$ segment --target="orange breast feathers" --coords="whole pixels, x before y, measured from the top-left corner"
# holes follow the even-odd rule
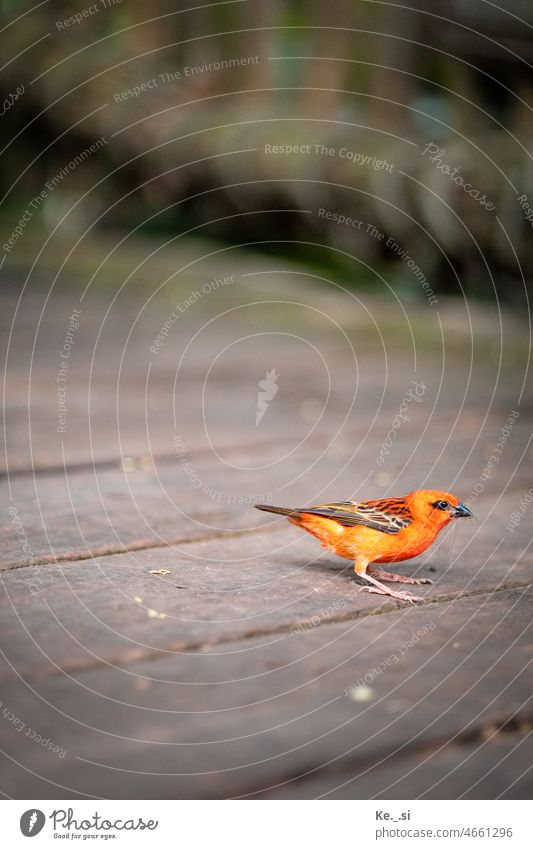
[[[370,562],[385,563],[406,560],[419,555],[431,545],[440,531],[454,518],[459,502],[453,495],[435,490],[418,490],[403,497],[360,502],[340,502],[309,507],[285,512],[285,508],[269,508],[274,512],[283,512],[292,523],[304,529],[319,539],[324,547],[342,557],[354,560],[361,556]],[[434,504],[446,504],[450,509],[436,508]]]
[[[362,554],[370,562],[380,562],[385,563],[406,560],[417,556],[430,546],[441,528],[409,527],[400,531],[394,536],[363,526],[348,528],[342,526],[334,520],[303,513],[300,518],[288,517],[292,523],[306,530],[319,539],[324,547],[342,557],[353,560]]]

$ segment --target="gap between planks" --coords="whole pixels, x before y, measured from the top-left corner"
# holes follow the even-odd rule
[[[0,574],[20,569],[57,564],[82,562],[88,560],[140,551],[165,548],[205,542],[213,540],[249,536],[259,533],[271,533],[280,529],[276,526],[261,525],[256,527],[233,530],[212,531],[202,534],[190,536],[179,536],[163,541],[147,538],[139,540],[134,540],[127,544],[108,545],[90,549],[79,549],[57,555],[51,554],[25,562],[14,563],[0,569]],[[522,489],[518,490],[506,490],[505,495],[522,492]],[[253,505],[249,506],[253,509]]]
[[[350,773],[354,779],[358,777],[357,773],[365,772],[374,769],[380,769],[383,765],[432,756],[454,748],[458,749],[476,745],[496,742],[503,736],[522,737],[523,741],[529,738],[533,733],[533,713],[521,715],[516,713],[507,717],[478,725],[458,733],[451,738],[438,737],[429,742],[407,745],[381,756],[371,756],[361,759],[350,759],[337,763],[309,767],[282,779],[276,783],[231,798],[239,799],[268,796],[289,784],[304,787],[309,782],[319,778],[339,776],[344,778]],[[335,787],[325,795],[334,799]]]
[[[37,466],[30,468],[24,468],[4,469],[0,470],[0,480],[15,479],[29,477],[38,477],[64,475],[70,473],[86,472],[92,470],[105,471],[121,468],[123,457],[105,458],[94,461],[84,461],[77,463],[67,463],[63,465]],[[272,447],[272,440],[244,443],[219,445],[219,447],[229,452],[234,451],[265,449]],[[152,453],[150,456],[154,463],[169,463],[176,460],[176,453]],[[331,437],[324,433],[317,433],[308,437],[306,442],[312,445],[321,445],[327,443]],[[189,452],[195,459],[212,456],[212,449],[208,447],[203,448],[197,447]],[[295,434],[285,438],[276,438],[276,444],[285,445],[290,445],[294,442]],[[351,430],[348,436],[355,438],[365,432],[364,428]],[[142,455],[131,455],[126,456],[137,459]]]
[[[142,662],[162,659],[167,654],[186,654],[200,652],[216,647],[266,636],[289,635],[294,627],[301,625],[308,620],[299,620],[269,628],[258,628],[242,634],[228,635],[212,641],[182,642],[169,643],[166,647],[152,650],[137,649],[117,652],[106,658],[95,658],[85,661],[75,661],[63,663],[61,667],[55,664],[46,668],[32,667],[23,673],[17,672],[24,680],[44,680],[66,674],[68,676],[105,667],[114,669],[118,666],[129,667]],[[508,591],[524,589],[533,586],[533,581],[519,583],[504,583],[494,587],[481,588],[439,595],[425,601],[422,606],[443,604],[468,598]],[[321,621],[315,628],[355,621],[373,616],[394,614],[403,609],[400,603],[390,600],[380,606],[338,615]],[[12,673],[0,675],[0,684],[12,680]]]
[[[177,545],[186,545],[223,538],[238,537],[263,532],[272,532],[280,529],[275,526],[260,526],[248,529],[215,531],[190,537],[182,536],[159,542],[149,539],[133,541],[126,545],[104,546],[90,550],[81,550],[66,552],[60,555],[48,555],[42,558],[34,559],[30,562],[16,563],[0,570],[0,574],[20,569],[44,565],[54,565],[64,563],[73,563],[131,552],[171,547]]]

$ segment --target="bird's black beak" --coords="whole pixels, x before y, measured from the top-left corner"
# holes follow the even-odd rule
[[[454,518],[465,517],[472,517],[473,515],[470,509],[463,504],[464,503],[459,503],[454,510],[453,515]]]

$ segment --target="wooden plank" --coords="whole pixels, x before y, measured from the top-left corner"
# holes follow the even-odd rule
[[[409,430],[419,435],[430,418],[448,427],[459,409],[460,419],[482,425],[486,409],[501,410],[501,422],[485,436],[492,441],[515,403],[523,376],[514,368],[507,370],[493,398],[493,369],[488,368],[485,349],[476,353],[472,370],[463,367],[468,353],[458,331],[456,310],[443,304],[438,313],[443,326],[447,368],[453,369],[454,380],[442,381],[442,358],[427,341],[431,327],[440,336],[438,321],[425,307],[410,308],[411,329],[396,302],[366,297],[362,300],[378,324],[369,323],[368,314],[348,295],[314,292],[314,311],[305,307],[307,290],[290,275],[291,298],[305,306],[278,305],[280,289],[287,280],[281,274],[238,279],[233,287],[201,300],[188,311],[156,355],[149,349],[177,300],[196,286],[186,280],[170,299],[153,299],[146,308],[127,289],[107,313],[110,299],[94,294],[85,299],[65,382],[68,411],[66,433],[58,433],[57,379],[66,321],[79,300],[66,292],[52,295],[41,320],[42,296],[25,299],[14,324],[7,370],[7,455],[11,471],[62,465],[111,461],[124,455],[170,454],[176,430],[192,450],[209,448],[205,427],[217,448],[258,443],[259,429],[254,426],[258,383],[273,367],[280,375],[278,394],[261,423],[261,443],[292,440],[296,446],[307,434],[326,405],[320,426],[333,433],[342,428],[345,417],[363,431],[372,424],[377,410],[384,440],[411,379],[423,380],[428,387],[423,404],[411,405]],[[422,333],[416,370],[410,330]],[[393,326],[397,324],[384,349],[379,330]],[[259,300],[258,306],[240,309],[241,304]],[[342,333],[334,323],[338,320],[349,332]],[[200,329],[199,335],[190,349],[186,347]],[[462,410],[466,394],[469,406]]]
[[[352,460],[352,455],[365,437],[364,431],[350,431],[331,444],[327,434],[318,433],[293,456],[280,463],[280,452],[292,449],[291,444],[267,443],[261,446],[226,450],[224,464],[210,454],[189,452],[157,462],[154,468],[150,457],[116,464],[116,468],[16,477],[10,480],[11,500],[6,488],[2,499],[7,521],[0,530],[0,570],[15,565],[59,559],[74,559],[155,545],[174,544],[227,531],[252,529],[266,521],[251,508],[252,503],[267,502],[295,505],[348,498],[369,498],[409,491],[422,485],[451,486],[463,498],[481,487],[483,496],[498,497],[508,483],[518,494],[508,496],[501,510],[511,512],[530,484],[529,462],[519,462],[530,435],[529,423],[517,421],[502,461],[483,482],[480,477],[491,455],[500,418],[494,414],[487,426],[493,436],[476,441],[477,418],[442,449],[446,434],[436,426],[424,438],[425,469],[409,458],[419,455],[418,434],[407,433],[396,447],[391,461],[382,467],[376,461],[380,446],[378,434],[368,438]],[[464,458],[472,451],[464,470]],[[256,469],[258,462],[266,468]]]
[[[266,792],[284,782],[331,768],[356,774],[390,756],[399,757],[442,742],[512,718],[531,719],[525,712],[530,699],[531,605],[533,590],[501,592],[493,596],[463,598],[450,604],[412,608],[392,616],[379,615],[313,628],[302,633],[279,635],[276,640],[261,637],[139,663],[123,672],[116,669],[91,669],[71,677],[55,676],[28,685],[18,678],[2,689],[2,701],[22,722],[67,751],[64,757],[46,750],[22,732],[15,733],[9,719],[0,722],[0,747],[29,772],[15,771],[9,783],[10,795],[17,797],[61,797],[66,793],[130,798],[223,797]],[[351,697],[353,685],[366,675],[371,680],[363,702]]]

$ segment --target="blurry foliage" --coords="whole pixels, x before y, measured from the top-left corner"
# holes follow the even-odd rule
[[[56,23],[92,5],[65,0],[38,6],[3,32],[7,62],[0,75],[0,92],[3,99],[23,83],[26,93],[3,117],[4,142],[15,139],[2,154],[0,189],[5,196],[1,229],[8,234],[32,198],[68,161],[102,135],[110,142],[63,181],[32,225],[42,224],[49,232],[78,199],[87,194],[60,226],[63,233],[76,238],[99,217],[99,229],[139,227],[141,232],[170,235],[194,228],[196,234],[235,243],[254,242],[253,249],[289,258],[352,286],[375,286],[375,276],[364,268],[367,262],[388,276],[399,290],[424,298],[416,281],[380,241],[346,227],[322,220],[315,212],[322,207],[369,222],[401,244],[440,292],[458,293],[457,274],[470,294],[492,295],[491,267],[502,296],[519,300],[521,283],[515,251],[527,276],[533,269],[530,232],[512,186],[533,198],[533,169],[527,152],[531,136],[531,73],[524,60],[533,60],[532,9],[517,0],[508,4],[526,23],[494,10],[487,16],[485,3],[451,4],[442,0],[419,2],[420,12],[357,0],[324,4],[322,0],[221,2],[191,10],[188,4],[122,0],[65,28]],[[432,140],[447,150],[445,159],[492,199],[512,246],[496,220],[434,167],[420,151]],[[335,156],[266,156],[264,144],[309,144],[354,150],[395,164],[391,174]],[[261,57],[257,64],[201,71],[186,78],[184,67],[251,55]],[[183,76],[116,103],[116,95],[168,72]],[[3,26],[23,13],[17,0],[2,0]],[[437,18],[455,17],[457,24]]]

